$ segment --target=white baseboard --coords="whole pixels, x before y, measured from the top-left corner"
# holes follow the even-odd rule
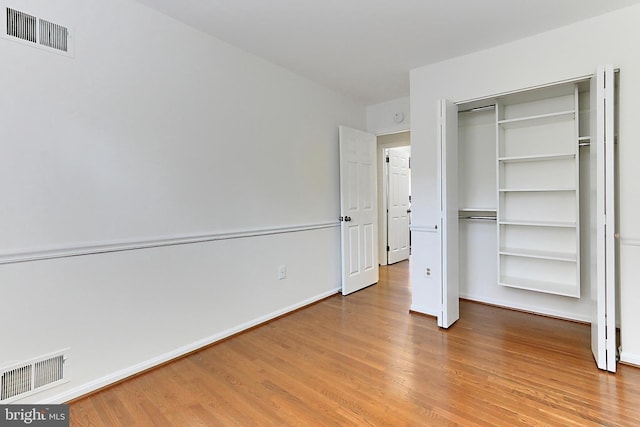
[[[229,329],[161,355],[89,382],[70,389],[59,394],[35,403],[38,404],[53,404],[64,403],[95,391],[99,389],[127,378],[144,371],[172,360],[209,345],[243,331],[261,324],[278,317],[304,307],[340,292],[342,288],[336,288],[282,309]]]
[[[431,316],[437,317],[437,313],[430,310],[424,307],[422,307],[418,305],[411,305],[410,309],[413,313],[414,312]]]
[[[620,362],[621,362],[633,365],[637,367],[640,367],[640,355],[633,354],[622,351],[620,354]]]
[[[524,304],[515,304],[512,302],[503,301],[490,298],[481,297],[473,295],[463,294],[461,292],[460,297],[469,300],[507,308],[549,316],[570,320],[588,323],[591,323],[591,318],[573,313],[547,309],[544,307],[531,306]]]

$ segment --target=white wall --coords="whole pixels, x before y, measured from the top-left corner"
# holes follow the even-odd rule
[[[410,130],[411,123],[410,102],[409,97],[404,97],[377,104],[367,106],[367,131],[376,135],[383,135],[406,131]],[[402,121],[398,122],[397,114],[402,114]]]
[[[640,156],[640,132],[635,118],[640,110],[640,57],[629,46],[630,41],[639,39],[640,6],[634,6],[552,31],[487,50],[416,69],[411,71],[412,161],[414,224],[430,231],[437,222],[436,108],[438,99],[447,98],[456,101],[463,101],[591,74],[598,64],[611,63],[620,68],[619,148],[620,204],[620,308],[623,360],[640,360],[640,313],[635,307],[640,295],[635,268],[639,260],[640,224],[634,216],[640,206],[640,199],[634,187],[640,178],[640,170],[637,166]],[[437,233],[413,233],[412,281],[413,287],[413,307],[429,314],[437,314],[439,293],[439,271],[430,279],[421,274],[426,266],[439,268],[438,240]],[[556,302],[547,309],[563,311],[565,303]]]
[[[0,366],[70,346],[73,381],[25,401],[63,401],[261,321],[336,292],[340,287],[338,125],[366,128],[366,107],[131,1],[65,0],[14,0],[14,7],[75,28],[75,58],[69,58],[0,39],[1,77],[5,83],[0,103],[0,181],[2,232],[0,262],[18,253],[61,250],[105,243],[117,247],[122,241],[145,241],[244,231],[271,233],[270,228],[308,226],[310,230],[120,252],[0,265],[3,327],[0,332],[0,352]],[[277,280],[278,265],[287,264],[287,279]]]

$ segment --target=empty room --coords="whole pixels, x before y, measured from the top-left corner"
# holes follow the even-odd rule
[[[25,424],[27,416],[60,409],[59,420],[75,426],[308,425],[637,425],[640,415],[640,285],[639,161],[640,59],[633,44],[640,38],[640,0],[438,1],[150,0],[0,0],[0,73],[4,82],[0,104],[0,407],[0,425]]]

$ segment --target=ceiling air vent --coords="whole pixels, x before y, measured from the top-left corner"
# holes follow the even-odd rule
[[[6,19],[7,25],[6,34],[17,38],[35,43],[36,41],[36,24],[37,18],[28,14],[10,8],[6,8]]]
[[[40,44],[45,46],[65,52],[68,52],[68,38],[69,32],[67,28],[63,26],[41,19],[39,21],[39,40]]]
[[[73,56],[71,43],[72,35],[70,28],[9,7],[4,7],[1,9],[6,15],[6,19],[2,21],[4,31],[1,34],[4,38],[22,43],[68,56]]]

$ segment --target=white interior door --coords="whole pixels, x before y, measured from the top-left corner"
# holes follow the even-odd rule
[[[379,275],[378,254],[377,198],[376,171],[376,136],[351,128],[339,126],[340,150],[341,239],[342,255],[342,294],[346,295],[378,282]]]
[[[598,368],[612,372],[616,372],[616,338],[615,285],[616,281],[615,266],[615,191],[614,130],[615,108],[614,71],[612,66],[603,66],[598,68],[591,82],[591,139],[590,162],[591,178],[590,187],[592,193],[590,211],[591,225],[591,296],[593,300],[591,346]]]
[[[410,254],[409,204],[410,184],[410,149],[407,147],[389,149],[387,159],[388,172],[387,197],[388,202],[387,223],[387,240],[388,244],[387,259],[387,263],[391,264],[408,259]]]
[[[440,237],[441,261],[441,311],[438,317],[438,326],[444,328],[451,326],[459,317],[459,263],[458,230],[458,136],[458,110],[456,105],[447,100],[440,100],[439,105],[439,124],[438,129],[439,149],[438,158],[440,183],[439,187]]]

